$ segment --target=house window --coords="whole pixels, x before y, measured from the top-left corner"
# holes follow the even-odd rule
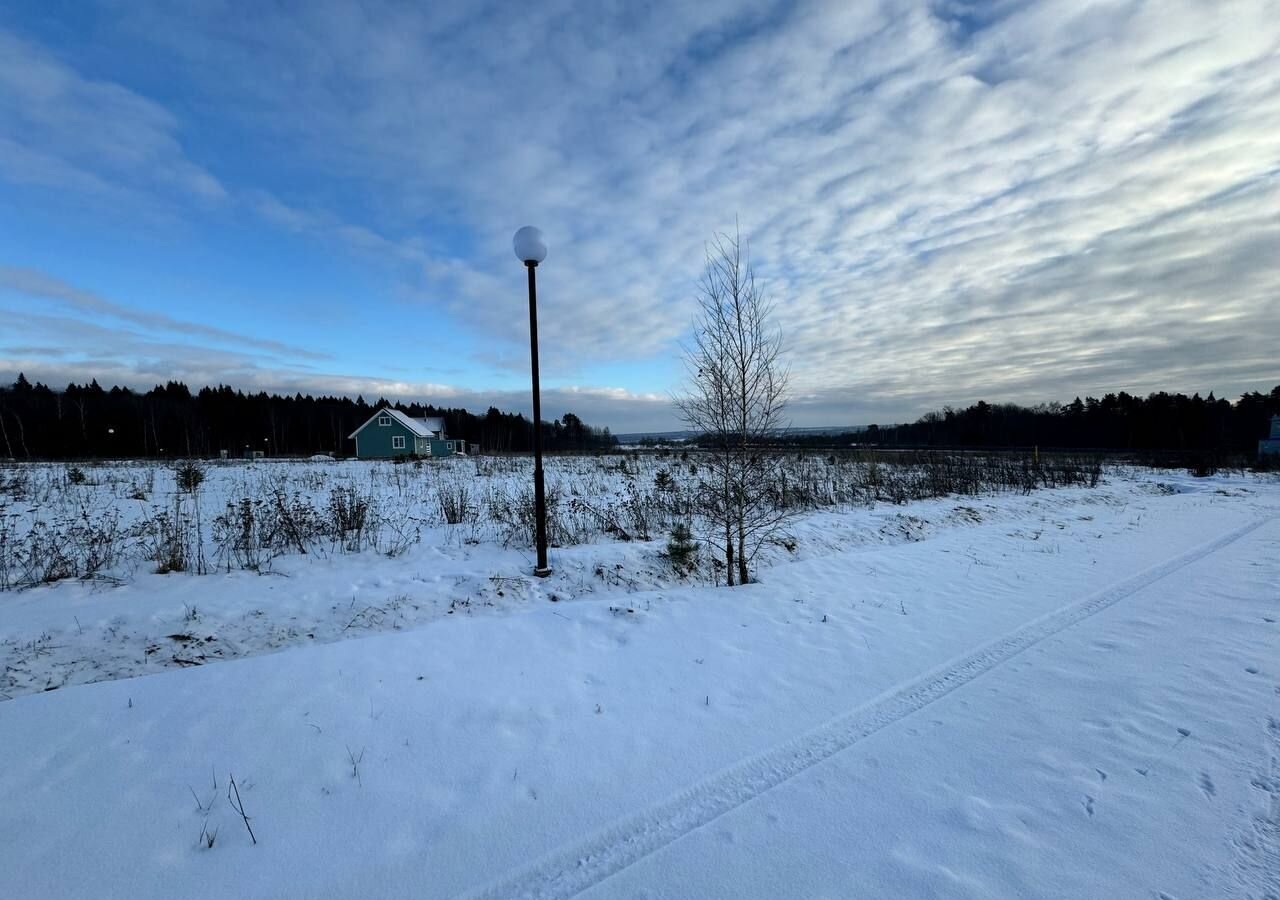
[[[378,417],[377,424],[380,426],[390,426],[391,422],[391,417],[387,415],[382,415]]]
[[[405,449],[405,438],[402,436],[392,436],[392,449]]]

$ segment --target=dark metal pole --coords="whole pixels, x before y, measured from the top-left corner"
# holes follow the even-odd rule
[[[540,407],[539,360],[537,330],[535,261],[530,260],[525,262],[528,272],[528,284],[531,348],[533,420],[533,445],[535,462],[534,479],[535,494],[537,563],[534,572],[535,576],[545,577],[551,574],[547,558],[546,518]]]

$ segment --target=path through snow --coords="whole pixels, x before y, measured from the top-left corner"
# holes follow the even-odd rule
[[[875,701],[786,744],[731,767],[637,815],[617,823],[589,839],[556,852],[529,869],[473,895],[477,900],[573,898],[636,862],[887,727],[929,706],[1050,636],[1067,629],[1224,548],[1258,529],[1267,520],[1259,520],[1238,528],[1195,549],[1154,566],[1132,578],[1081,601],[1047,615],[957,660],[884,694]]]

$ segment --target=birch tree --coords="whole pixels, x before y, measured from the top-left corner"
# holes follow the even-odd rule
[[[757,284],[739,235],[717,235],[707,247],[704,271],[698,285],[698,307],[691,343],[684,349],[689,388],[676,402],[684,420],[712,450],[699,485],[700,508],[714,532],[713,540],[722,549],[728,585],[749,582],[752,561],[764,543],[782,527],[786,517],[778,492],[780,458],[766,447],[769,436],[781,427],[789,373],[782,358],[782,333],[772,323],[773,308]]]

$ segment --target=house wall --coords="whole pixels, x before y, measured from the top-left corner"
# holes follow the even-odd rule
[[[397,456],[409,456],[414,454],[416,435],[393,417],[390,425],[380,426],[375,418],[356,434],[357,457],[361,459],[389,458]],[[394,437],[404,437],[404,449],[399,449],[392,446]]]
[[[1270,439],[1259,440],[1258,451],[1259,457],[1275,455],[1280,457],[1280,416],[1275,416],[1271,418],[1270,427]]]

